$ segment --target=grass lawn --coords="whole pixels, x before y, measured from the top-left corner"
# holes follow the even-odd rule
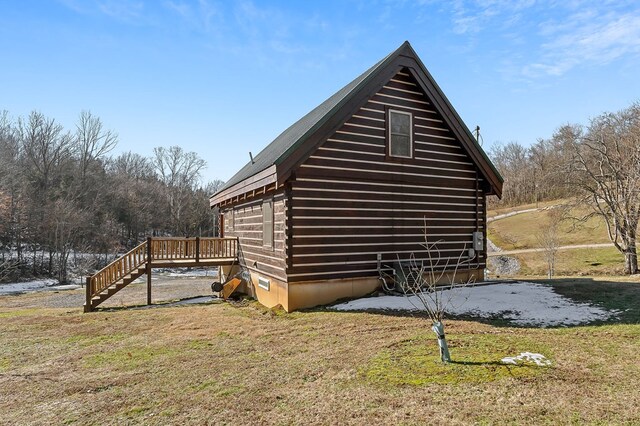
[[[447,321],[447,333],[454,363],[443,366],[438,360],[436,340],[423,318],[365,313],[345,313],[320,310],[288,314],[266,309],[253,302],[136,310],[125,309],[84,314],[78,309],[25,309],[11,307],[11,298],[0,299],[0,423],[9,424],[300,424],[477,424],[640,423],[640,364],[637,359],[640,348],[640,284],[600,282],[586,279],[545,281],[567,296],[623,310],[619,323],[556,329],[516,328],[498,322]],[[499,359],[526,351],[540,352],[552,360],[552,367],[504,366]]]

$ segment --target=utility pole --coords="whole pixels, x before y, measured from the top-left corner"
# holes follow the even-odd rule
[[[475,137],[478,143],[480,144],[480,127],[478,124],[474,130],[475,136]]]

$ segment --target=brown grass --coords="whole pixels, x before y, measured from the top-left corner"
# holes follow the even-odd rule
[[[640,423],[640,384],[640,324],[554,329],[509,328],[464,321],[447,322],[453,358],[461,363],[445,366],[438,363],[436,341],[421,318],[361,313],[340,313],[321,310],[289,314],[267,310],[252,302],[140,310],[122,310],[84,314],[78,309],[19,309],[0,302],[0,423],[9,424],[386,424],[483,424]],[[552,368],[507,368],[495,364],[502,357],[528,350],[541,350],[554,361]]]

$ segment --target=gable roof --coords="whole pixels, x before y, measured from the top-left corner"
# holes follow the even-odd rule
[[[291,172],[307,155],[314,147],[308,147],[305,151],[303,144],[313,142],[313,136],[324,127],[332,127],[328,121],[337,118],[341,121],[346,118],[343,109],[348,109],[351,115],[359,107],[358,103],[370,95],[370,90],[365,90],[371,85],[381,85],[396,72],[399,66],[408,66],[416,73],[415,77],[449,125],[465,147],[496,195],[501,196],[503,179],[437,85],[409,43],[405,41],[400,47],[388,55],[330,97],[284,131],[242,168],[215,194],[210,197],[212,206],[243,191],[243,188],[250,188],[246,183],[260,182],[260,183],[281,181],[289,176]],[[402,58],[414,60],[409,64],[403,64]]]

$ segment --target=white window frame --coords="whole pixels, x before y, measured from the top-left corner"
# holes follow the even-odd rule
[[[413,114],[405,111],[393,109],[388,109],[388,135],[389,151],[388,153],[390,157],[405,158],[413,158]],[[392,114],[400,114],[409,116],[409,156],[399,155],[394,155],[392,149],[392,138],[393,134],[391,130],[392,128]],[[404,134],[396,133],[398,135],[405,136]]]
[[[275,233],[274,219],[275,215],[274,208],[274,202],[273,198],[263,200],[262,209],[262,228],[263,233],[262,238],[263,247],[273,249],[274,245]],[[270,244],[265,243],[265,232],[266,228],[265,217],[266,219],[265,210],[265,204],[269,203],[271,207],[270,227],[271,235],[271,240]]]

